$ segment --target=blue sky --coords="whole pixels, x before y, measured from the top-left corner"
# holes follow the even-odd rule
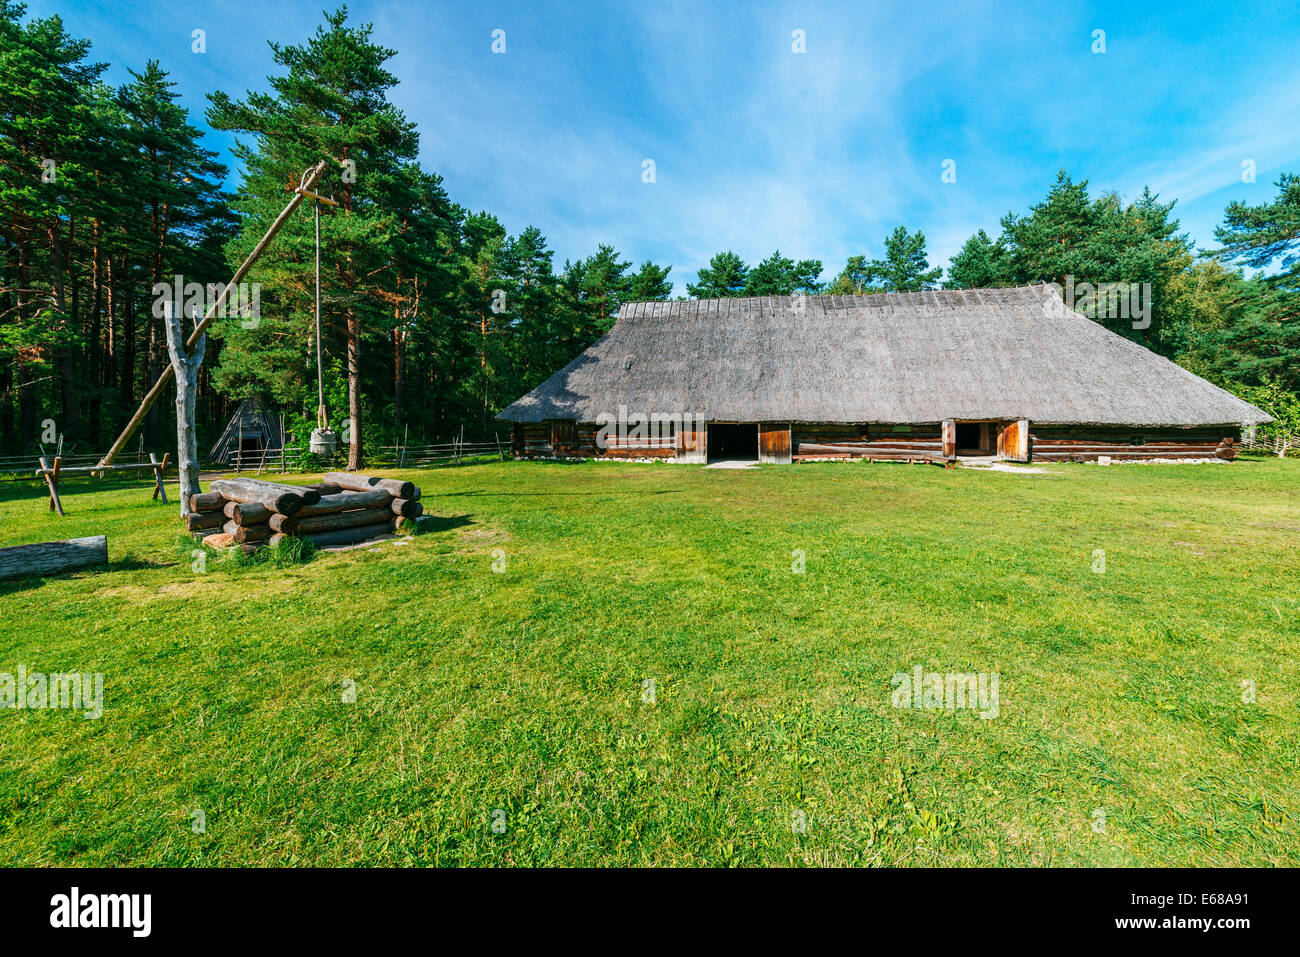
[[[558,264],[610,242],[628,259],[671,263],[678,293],[715,251],[731,248],[752,264],[778,247],[791,258],[819,258],[829,279],[852,253],[880,254],[883,237],[898,223],[926,232],[933,263],[943,264],[978,227],[996,235],[1000,216],[1042,198],[1059,168],[1130,199],[1146,184],[1168,200],[1197,244],[1209,247],[1227,201],[1270,199],[1279,171],[1300,171],[1300,5],[1289,3],[1026,3],[708,3],[702,2],[532,3],[350,3],[353,20],[374,22],[377,40],[400,51],[390,65],[402,81],[393,99],[420,128],[423,164],[441,174],[454,201],[495,213],[512,233],[535,224],[549,237]],[[171,71],[187,106],[201,117],[207,91],[261,89],[274,67],[266,41],[299,42],[315,29],[327,4],[292,2],[148,3],[28,0],[31,15],[61,14],[71,34],[89,37],[115,84],[151,56]],[[207,32],[207,53],[190,52],[192,30]],[[506,54],[491,53],[494,29],[505,30]],[[792,52],[793,30],[805,31],[806,54]],[[642,162],[655,160],[656,182],[642,183]],[[1093,53],[1093,30],[1105,30],[1106,53]],[[1255,162],[1257,182],[1242,183],[1242,163]],[[955,161],[956,183],[940,181],[946,159]],[[209,146],[224,151],[229,141],[213,133]]]

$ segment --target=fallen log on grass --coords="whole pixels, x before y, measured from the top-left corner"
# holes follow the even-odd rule
[[[99,565],[106,565],[108,561],[106,535],[88,537],[0,548],[0,579],[29,575],[45,575]]]

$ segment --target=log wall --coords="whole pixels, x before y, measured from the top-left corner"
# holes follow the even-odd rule
[[[1041,426],[1030,423],[1030,456],[1032,461],[1094,461],[1100,456],[1133,460],[1164,458],[1234,458],[1240,438],[1240,429],[1236,427],[1177,429],[1144,429],[1068,426]]]
[[[546,423],[516,423],[512,430],[512,444],[515,448],[515,454],[521,457],[548,457],[552,455],[550,428]]]
[[[794,425],[791,431],[792,457],[794,462],[824,460],[868,458],[872,460],[927,461],[942,456],[941,423],[908,426],[897,430],[894,426],[861,424],[857,425],[830,424]]]
[[[672,459],[677,457],[681,435],[667,438],[645,439],[626,437],[620,438],[615,431],[606,435],[604,449],[598,446],[598,437],[602,427],[592,423],[576,423],[572,421],[556,421],[543,423],[513,423],[512,428],[512,453],[519,458],[591,458],[636,459],[649,458]]]
[[[1240,428],[1148,429],[1035,425],[1024,420],[995,424],[998,455],[1017,461],[1094,461],[1100,456],[1123,459],[1235,457]],[[759,460],[772,463],[828,460],[933,461],[953,455],[944,448],[943,422],[903,426],[869,424],[809,424],[759,423]],[[513,424],[511,450],[519,458],[553,458],[663,459],[684,462],[705,462],[705,433],[681,429],[672,440],[640,440],[607,435],[605,449],[597,446],[598,425],[588,423],[552,422]]]

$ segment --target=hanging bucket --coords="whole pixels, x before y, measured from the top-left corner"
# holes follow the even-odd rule
[[[316,428],[312,431],[309,443],[309,450],[312,454],[321,455],[333,455],[337,445],[337,433],[327,429]]]

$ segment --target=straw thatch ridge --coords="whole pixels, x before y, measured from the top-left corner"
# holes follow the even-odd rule
[[[1067,307],[1054,285],[843,296],[775,297],[625,303],[612,330],[555,375],[505,409],[497,418],[518,423],[557,419],[593,423],[602,413],[616,417],[620,406],[643,413],[698,413],[713,421],[817,423],[931,423],[949,419],[1026,419],[1038,424],[1190,427],[1270,422],[1262,411]]]

